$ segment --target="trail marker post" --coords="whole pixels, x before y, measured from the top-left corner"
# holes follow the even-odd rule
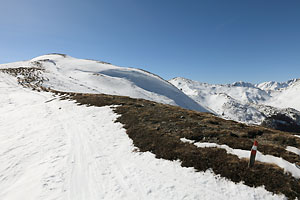
[[[255,140],[251,150],[250,159],[248,167],[249,165],[249,167],[253,167],[254,166],[255,158],[256,155],[258,142]]]

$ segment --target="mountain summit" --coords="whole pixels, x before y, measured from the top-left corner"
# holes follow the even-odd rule
[[[128,96],[134,98],[141,98],[167,104],[180,106],[184,108],[204,112],[208,112],[208,111],[170,83],[164,80],[159,76],[140,69],[130,68],[116,66],[106,62],[83,59],[77,59],[64,54],[49,54],[34,58],[28,61],[5,64],[0,64],[0,69],[9,69],[16,68],[35,69],[33,73],[39,73],[37,77],[39,78],[41,86],[62,91],[89,93],[100,93],[114,95]]]

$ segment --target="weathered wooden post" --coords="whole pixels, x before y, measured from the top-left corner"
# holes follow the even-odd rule
[[[256,155],[258,142],[255,140],[251,150],[250,159],[248,167],[249,165],[249,167],[253,167],[255,161],[255,157]]]

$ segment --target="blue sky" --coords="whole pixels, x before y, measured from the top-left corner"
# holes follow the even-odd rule
[[[142,68],[157,74],[167,80],[178,76],[209,83],[229,83],[241,80],[255,83],[272,80],[283,81],[294,78],[300,78],[300,0],[150,0],[28,0],[2,0],[0,8],[0,63],[27,60],[40,55],[54,52],[65,53],[74,57],[95,59],[104,61],[121,66]]]

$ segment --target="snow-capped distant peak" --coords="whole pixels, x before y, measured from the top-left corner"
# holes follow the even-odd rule
[[[256,85],[256,87],[260,88],[260,89],[269,91],[272,90],[278,90],[289,87],[290,86],[291,86],[300,81],[300,79],[291,79],[291,80],[284,82],[276,82],[274,81],[264,82]]]
[[[251,83],[247,82],[239,81],[237,82],[233,82],[235,83],[231,84],[231,86],[240,87],[244,87],[255,88],[255,85]]]
[[[175,82],[180,83],[178,84],[185,83],[194,83],[195,81],[182,77],[176,77],[168,81],[171,83],[174,81]]]
[[[265,82],[258,84],[257,83],[257,87],[263,90],[278,90],[282,88],[284,88],[288,86],[288,83],[287,82],[283,82],[283,83],[272,81],[268,81],[270,82]]]

